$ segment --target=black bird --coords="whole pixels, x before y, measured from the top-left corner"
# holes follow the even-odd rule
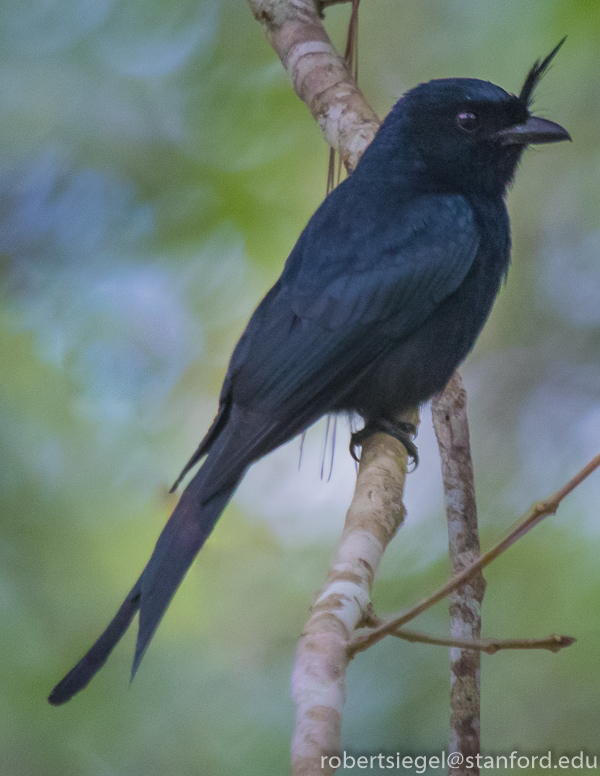
[[[204,463],[188,485],[159,538],[149,562],[106,630],[86,655],[53,690],[49,703],[60,705],[84,687],[102,666],[139,609],[139,629],[132,673],[133,677],[152,637],[179,584],[250,465],[307,428],[326,413],[356,412],[365,419],[365,429],[353,437],[355,447],[370,433],[383,430],[396,435],[415,456],[409,428],[396,425],[392,419],[400,411],[423,402],[442,389],[473,346],[489,314],[510,260],[510,227],[504,199],[525,146],[534,143],[551,143],[571,138],[559,124],[529,114],[532,93],[563,41],[541,62],[533,64],[518,97],[491,83],[473,79],[437,79],[410,90],[396,103],[353,172],[321,204],[298,239],[279,278],[255,310],[232,355],[221,393],[217,416],[177,482],[205,455]]]

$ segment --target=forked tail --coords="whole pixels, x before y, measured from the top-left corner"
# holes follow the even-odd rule
[[[88,652],[70,672],[56,685],[48,699],[51,704],[58,705],[66,702],[87,685],[104,664],[110,654],[129,626],[139,608],[139,629],[131,677],[133,677],[158,625],[183,578],[231,497],[243,473],[235,482],[206,499],[206,487],[207,475],[212,467],[201,468],[190,482],[162,532],[147,565],[108,627]]]

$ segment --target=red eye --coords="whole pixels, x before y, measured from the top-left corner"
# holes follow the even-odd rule
[[[460,112],[456,119],[458,126],[466,132],[475,132],[481,125],[481,119],[477,114],[470,112]]]

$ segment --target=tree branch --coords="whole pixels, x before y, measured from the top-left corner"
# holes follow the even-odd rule
[[[344,679],[348,660],[347,645],[355,629],[369,618],[371,586],[383,552],[403,520],[402,496],[407,464],[406,449],[389,435],[374,434],[362,446],[361,458],[354,497],[346,518],[346,525],[324,589],[318,597],[298,646],[292,681],[292,694],[297,707],[296,728],[292,743],[292,768],[295,776],[332,773],[322,766],[321,757],[339,753],[341,746],[341,712],[344,700]],[[290,75],[297,95],[307,104],[330,146],[336,150],[348,171],[352,171],[379,127],[379,121],[363,96],[340,54],[334,48],[321,23],[314,0],[248,0],[255,17],[265,26],[268,39]],[[398,419],[418,425],[418,412],[414,410],[402,414]]]
[[[391,635],[404,625],[443,599],[466,582],[474,575],[487,566],[535,526],[548,516],[555,514],[561,502],[596,469],[600,466],[600,452],[561,488],[545,501],[535,504],[508,535],[485,553],[476,561],[450,580],[446,584],[414,606],[401,612],[392,619],[365,635],[355,639],[348,647],[350,656],[367,649],[387,635]]]
[[[379,126],[379,121],[352,77],[344,61],[331,42],[321,22],[315,0],[248,0],[255,18],[265,26],[268,39],[291,78],[294,90],[301,100],[305,102],[323,132],[326,142],[337,151],[348,171],[353,170],[361,155],[373,138]]]
[[[452,572],[456,575],[476,561],[480,554],[473,467],[470,448],[469,429],[466,407],[466,393],[460,375],[457,371],[441,395],[434,397],[432,404],[433,422],[440,450],[449,541],[449,550]],[[472,648],[453,646],[450,650],[450,668],[451,672],[449,752],[460,752],[463,756],[461,766],[449,768],[449,774],[479,774],[476,757],[480,750],[480,674],[481,652]],[[482,625],[481,611],[485,588],[483,574],[480,570],[465,583],[450,594],[450,628],[452,639],[466,643],[480,641]],[[470,762],[475,763],[471,769],[466,764]]]
[[[292,695],[297,707],[296,728],[292,743],[292,771],[294,776],[333,773],[332,768],[322,767],[321,757],[339,754],[341,746],[341,715],[345,697],[344,687],[345,673],[348,661],[347,644],[356,628],[368,622],[371,615],[370,592],[382,555],[404,519],[405,512],[402,501],[407,462],[406,448],[399,442],[386,434],[374,434],[363,447],[354,496],[346,517],[344,530],[324,588],[317,598],[297,649],[297,657],[292,679]],[[404,414],[403,420],[414,423],[418,420],[417,412]]]

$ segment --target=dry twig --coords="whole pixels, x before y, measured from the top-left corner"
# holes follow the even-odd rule
[[[596,469],[600,466],[600,452],[561,488],[545,501],[535,504],[508,535],[485,553],[476,561],[450,580],[446,584],[414,606],[401,612],[393,618],[366,635],[357,638],[347,647],[351,656],[368,648],[379,641],[387,635],[391,635],[407,623],[443,599],[466,582],[474,575],[487,566],[536,525],[548,516],[555,514],[561,502]]]
[[[562,649],[570,646],[577,640],[573,637],[555,634],[543,639],[501,639],[487,638],[476,641],[454,638],[440,638],[431,636],[422,632],[402,628],[389,634],[412,643],[418,643],[455,648],[462,650],[477,650],[492,655],[501,650],[526,650],[545,649],[555,653]]]

